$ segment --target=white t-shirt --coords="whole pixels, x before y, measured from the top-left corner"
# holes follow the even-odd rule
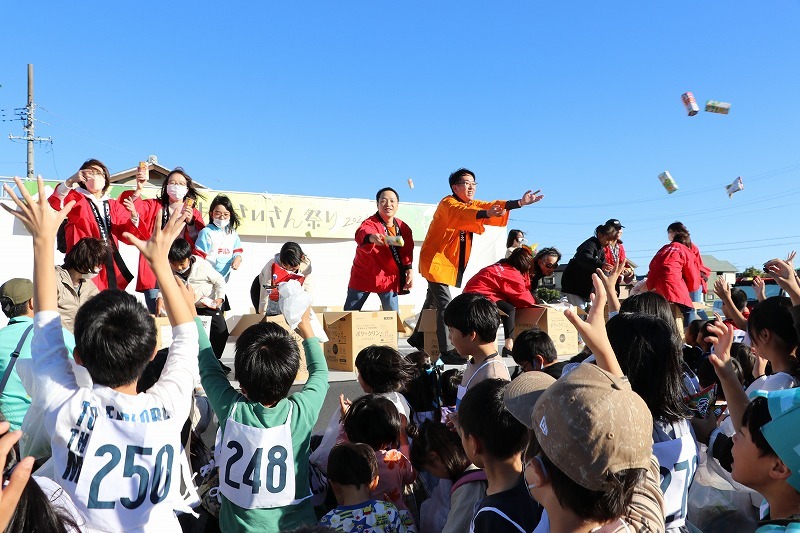
[[[197,355],[199,351],[197,325],[193,322],[173,327],[173,340],[160,380],[145,393],[127,395],[101,385],[85,388],[78,386],[64,345],[59,314],[55,311],[41,311],[34,318],[34,335],[32,343],[32,356],[40,390],[44,392],[43,405],[45,425],[50,435],[55,479],[72,499],[77,509],[87,520],[86,531],[96,530],[90,514],[98,512],[97,504],[90,509],[88,500],[75,495],[79,485],[90,482],[102,510],[109,514],[123,513],[137,508],[128,500],[113,500],[118,484],[110,483],[117,468],[124,473],[125,486],[139,487],[139,495],[144,494],[142,512],[150,512],[145,523],[127,527],[124,523],[120,528],[127,531],[173,531],[179,529],[172,498],[162,497],[168,490],[163,470],[146,472],[148,461],[172,465],[170,484],[180,486],[180,457],[184,455],[179,446],[180,429],[189,415],[194,384],[199,378]],[[84,453],[102,443],[91,442],[98,419],[103,427],[120,425],[142,436],[143,443],[125,446],[125,442],[107,444],[96,452],[94,459],[105,465],[106,471],[98,473],[90,480],[81,480],[81,472],[86,470]],[[147,447],[148,436],[157,441],[154,448]],[[178,442],[166,449],[162,441]],[[114,508],[102,509],[113,504]]]

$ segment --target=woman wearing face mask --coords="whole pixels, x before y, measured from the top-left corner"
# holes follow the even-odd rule
[[[125,231],[141,237],[138,227],[138,218],[131,215],[121,202],[107,197],[106,193],[110,185],[110,175],[106,166],[98,159],[88,159],[77,172],[64,182],[58,185],[48,201],[53,209],[58,210],[71,201],[77,202],[67,216],[64,231],[67,254],[84,237],[99,238],[107,243],[107,256],[98,275],[92,280],[98,289],[117,288],[123,291],[133,276],[124,263],[118,251],[118,238],[126,242],[122,236]],[[113,266],[113,276],[108,274],[108,268]]]
[[[507,239],[507,249],[505,254],[505,258],[508,259],[513,251],[522,246],[526,241],[524,231],[516,229],[513,229],[509,231]]]
[[[194,253],[209,261],[227,282],[230,276],[231,269],[237,270],[241,264],[243,248],[240,239],[236,230],[239,226],[240,220],[230,200],[227,196],[220,194],[212,200],[209,210],[209,224],[201,231],[195,244]]]
[[[108,253],[106,244],[102,240],[88,237],[80,240],[64,257],[64,262],[62,266],[55,266],[57,282],[57,290],[58,308],[63,327],[71,332],[73,331],[75,317],[80,306],[100,292],[96,285],[89,280],[96,278],[104,264]]]
[[[158,220],[163,228],[171,215],[177,210],[183,210],[186,222],[185,230],[181,236],[193,245],[199,233],[205,226],[202,215],[198,209],[184,205],[187,199],[194,203],[204,198],[198,191],[192,179],[182,167],[177,167],[168,174],[163,183],[158,197],[153,199],[142,199],[143,188],[149,177],[147,172],[142,176],[137,177],[136,190],[123,192],[118,199],[131,213],[131,218],[135,219],[134,212],[139,214],[139,226],[143,235],[149,236]],[[139,259],[136,291],[143,293],[148,310],[155,314],[158,289],[156,285],[156,278],[145,258],[140,255]]]

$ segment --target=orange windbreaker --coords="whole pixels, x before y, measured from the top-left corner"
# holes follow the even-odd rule
[[[508,211],[501,217],[484,218],[478,219],[477,215],[479,211],[488,209],[497,204],[505,207],[506,203],[500,200],[489,202],[477,200],[463,202],[451,194],[441,200],[435,212],[420,251],[419,270],[422,276],[429,281],[459,287],[471,252],[473,233],[483,234],[485,225],[496,226],[506,226],[508,222]],[[464,239],[462,244],[460,235],[464,231]]]

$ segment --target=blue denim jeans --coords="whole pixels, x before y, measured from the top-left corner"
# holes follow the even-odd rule
[[[692,309],[688,315],[688,320],[685,325],[687,327],[692,320],[699,319],[708,320],[708,315],[704,310],[700,310]],[[690,297],[693,302],[703,302],[703,295],[702,288],[699,288],[695,291],[690,291]]]
[[[156,298],[159,292],[158,287],[153,289],[148,289],[144,290],[142,294],[143,294],[148,311],[152,314],[155,314]]]
[[[364,291],[358,291],[348,287],[346,300],[344,307],[344,311],[360,311],[367,299],[371,293]],[[383,311],[398,311],[398,296],[396,292],[392,291],[376,293],[381,301],[381,307]]]

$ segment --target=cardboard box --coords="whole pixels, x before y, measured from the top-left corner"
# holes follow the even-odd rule
[[[436,309],[425,309],[421,311],[420,320],[420,324],[418,330],[423,333],[423,350],[430,356],[432,363],[439,359],[440,353],[437,334]]]
[[[271,322],[279,325],[289,332],[297,344],[300,357],[300,363],[297,376],[294,381],[303,381],[307,380],[309,375],[307,369],[302,337],[296,332],[290,329],[283,315],[270,316],[266,316],[262,314],[246,314],[241,317],[230,332],[230,338],[235,338],[240,336],[246,329],[255,324],[263,322]]]
[[[157,348],[159,350],[170,347],[172,343],[172,327],[168,317],[157,317],[153,316],[156,328]],[[199,316],[207,335],[210,335],[211,316]]]
[[[355,358],[360,350],[371,345],[385,345],[397,349],[398,332],[402,332],[404,328],[397,312],[374,311],[376,312],[327,312],[323,314],[323,323],[330,341],[325,344],[325,356],[329,370],[355,371]]]
[[[579,344],[577,329],[567,319],[562,310],[547,306],[536,306],[531,308],[517,309],[515,321],[515,336],[527,329],[537,326],[543,331],[547,332],[554,343],[559,356],[572,356],[580,352],[581,348]]]
[[[404,327],[404,331],[399,335],[402,337],[407,337],[413,333],[413,328],[409,326],[406,322],[407,320],[416,318],[416,314],[414,310],[414,305],[408,304],[410,305],[399,305],[399,315]]]

